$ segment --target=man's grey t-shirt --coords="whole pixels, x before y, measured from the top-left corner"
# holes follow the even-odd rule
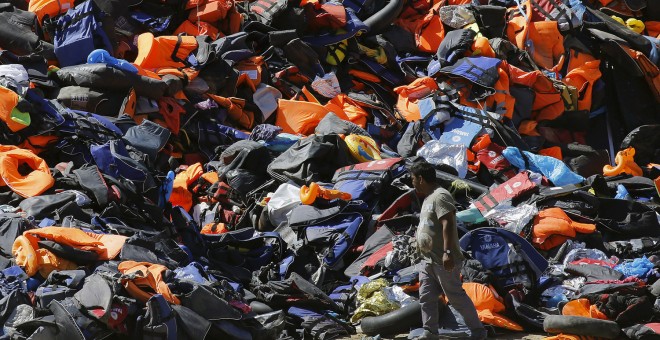
[[[417,231],[417,241],[418,247],[423,257],[436,263],[441,264],[444,250],[444,243],[442,226],[438,220],[449,213],[449,228],[454,228],[453,239],[450,243],[450,250],[455,264],[464,259],[460,250],[456,228],[455,209],[455,202],[452,196],[446,189],[439,187],[425,199],[422,205],[420,216],[420,222]]]

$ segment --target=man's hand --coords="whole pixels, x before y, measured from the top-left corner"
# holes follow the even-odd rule
[[[443,265],[445,270],[448,271],[452,271],[454,268],[454,261],[452,255],[446,253],[444,254],[443,255]]]

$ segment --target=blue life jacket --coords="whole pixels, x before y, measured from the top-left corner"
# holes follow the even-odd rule
[[[442,73],[463,78],[477,85],[479,85],[492,90],[499,78],[498,67],[502,61],[502,60],[496,58],[482,57],[467,57],[458,60],[455,64],[447,66],[437,69],[437,61],[432,61],[433,65],[429,65],[429,76],[433,77],[437,73]]]
[[[112,54],[113,50],[113,46],[109,38],[103,29],[101,21],[106,14],[99,9],[92,0],[87,0],[69,11],[61,17],[57,22],[54,37],[55,54],[59,62],[60,67],[72,66],[86,63],[87,56],[96,49],[104,49]]]
[[[148,27],[149,31],[158,34],[164,34],[167,29],[170,25],[172,21],[172,16],[156,17],[144,12],[132,11],[130,16],[134,20],[147,27]]]
[[[317,248],[323,248],[323,263],[330,268],[332,268],[339,264],[341,259],[351,246],[363,221],[362,215],[358,213],[351,213],[349,214],[340,214],[329,220],[304,229],[304,238],[307,243]]]
[[[156,184],[148,169],[141,163],[131,158],[123,140],[112,140],[102,145],[91,145],[90,150],[95,162],[102,172],[115,178],[123,178],[133,182],[143,193],[152,188],[156,187]]]
[[[492,271],[496,280],[494,286],[504,292],[509,287],[522,284],[532,289],[548,266],[547,260],[526,240],[514,233],[501,228],[480,228],[471,231],[464,235],[459,242],[462,250],[471,252],[472,257],[480,262],[486,270]]]

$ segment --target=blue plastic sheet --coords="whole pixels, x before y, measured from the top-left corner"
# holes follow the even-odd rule
[[[535,172],[540,173],[550,180],[555,186],[562,186],[576,184],[580,183],[584,181],[583,177],[573,172],[561,161],[553,157],[538,155],[526,151],[522,151],[528,160],[528,165],[530,170]],[[514,166],[522,170],[528,169],[523,155],[519,149],[515,147],[507,147],[502,153],[507,160]]]
[[[649,273],[653,268],[654,264],[645,257],[637,258],[632,261],[625,262],[616,266],[614,269],[624,274],[625,277],[629,277],[634,276],[639,278],[644,279],[648,277]]]

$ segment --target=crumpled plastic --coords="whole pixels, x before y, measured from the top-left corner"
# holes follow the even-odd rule
[[[575,298],[575,289],[570,286],[557,285],[547,289],[541,293],[540,301],[547,307],[552,308],[557,307],[558,303],[562,301],[566,301],[571,300]]]
[[[20,96],[25,96],[26,92],[30,87],[30,82],[28,73],[23,65],[17,64],[10,64],[8,65],[0,65],[0,86],[8,88],[12,87],[16,88],[17,92]]]
[[[583,248],[585,247],[584,243],[578,243],[582,247],[577,249],[573,249],[567,253],[565,257],[563,262],[564,266],[565,266],[574,261],[581,259],[587,258],[597,260],[607,260],[609,259],[605,253],[597,249]]]
[[[387,297],[390,301],[395,301],[400,305],[400,309],[406,306],[415,301],[415,299],[409,295],[404,292],[401,286],[394,285],[394,286],[384,288],[384,292]]]
[[[355,311],[351,318],[351,322],[355,323],[365,317],[370,316],[379,316],[400,308],[400,304],[398,302],[390,300],[385,290],[389,284],[386,280],[381,278],[365,284],[358,290],[357,297],[357,302],[359,306]]]
[[[439,8],[439,15],[442,22],[446,25],[455,29],[460,29],[466,26],[476,22],[476,20],[472,12],[466,6],[458,5],[447,5]]]
[[[524,204],[514,207],[508,204],[499,204],[488,212],[484,217],[490,219],[497,221],[503,228],[519,235],[529,221],[531,221],[538,212],[538,210],[534,205]]]
[[[465,178],[467,171],[467,157],[466,155],[467,147],[464,145],[446,144],[435,140],[433,140],[428,142],[421,148],[417,152],[417,156],[423,157],[428,162],[435,165],[444,164],[451,166],[456,169],[460,178]]]
[[[586,278],[584,277],[573,277],[575,278],[568,279],[563,281],[562,283],[564,286],[568,286],[573,288],[577,290],[578,289],[583,286],[586,282]]]
[[[631,277],[646,278],[648,275],[650,270],[653,269],[654,265],[645,255],[641,258],[637,258],[632,261],[628,261],[621,264],[617,265],[614,269],[624,274],[625,277]]]

